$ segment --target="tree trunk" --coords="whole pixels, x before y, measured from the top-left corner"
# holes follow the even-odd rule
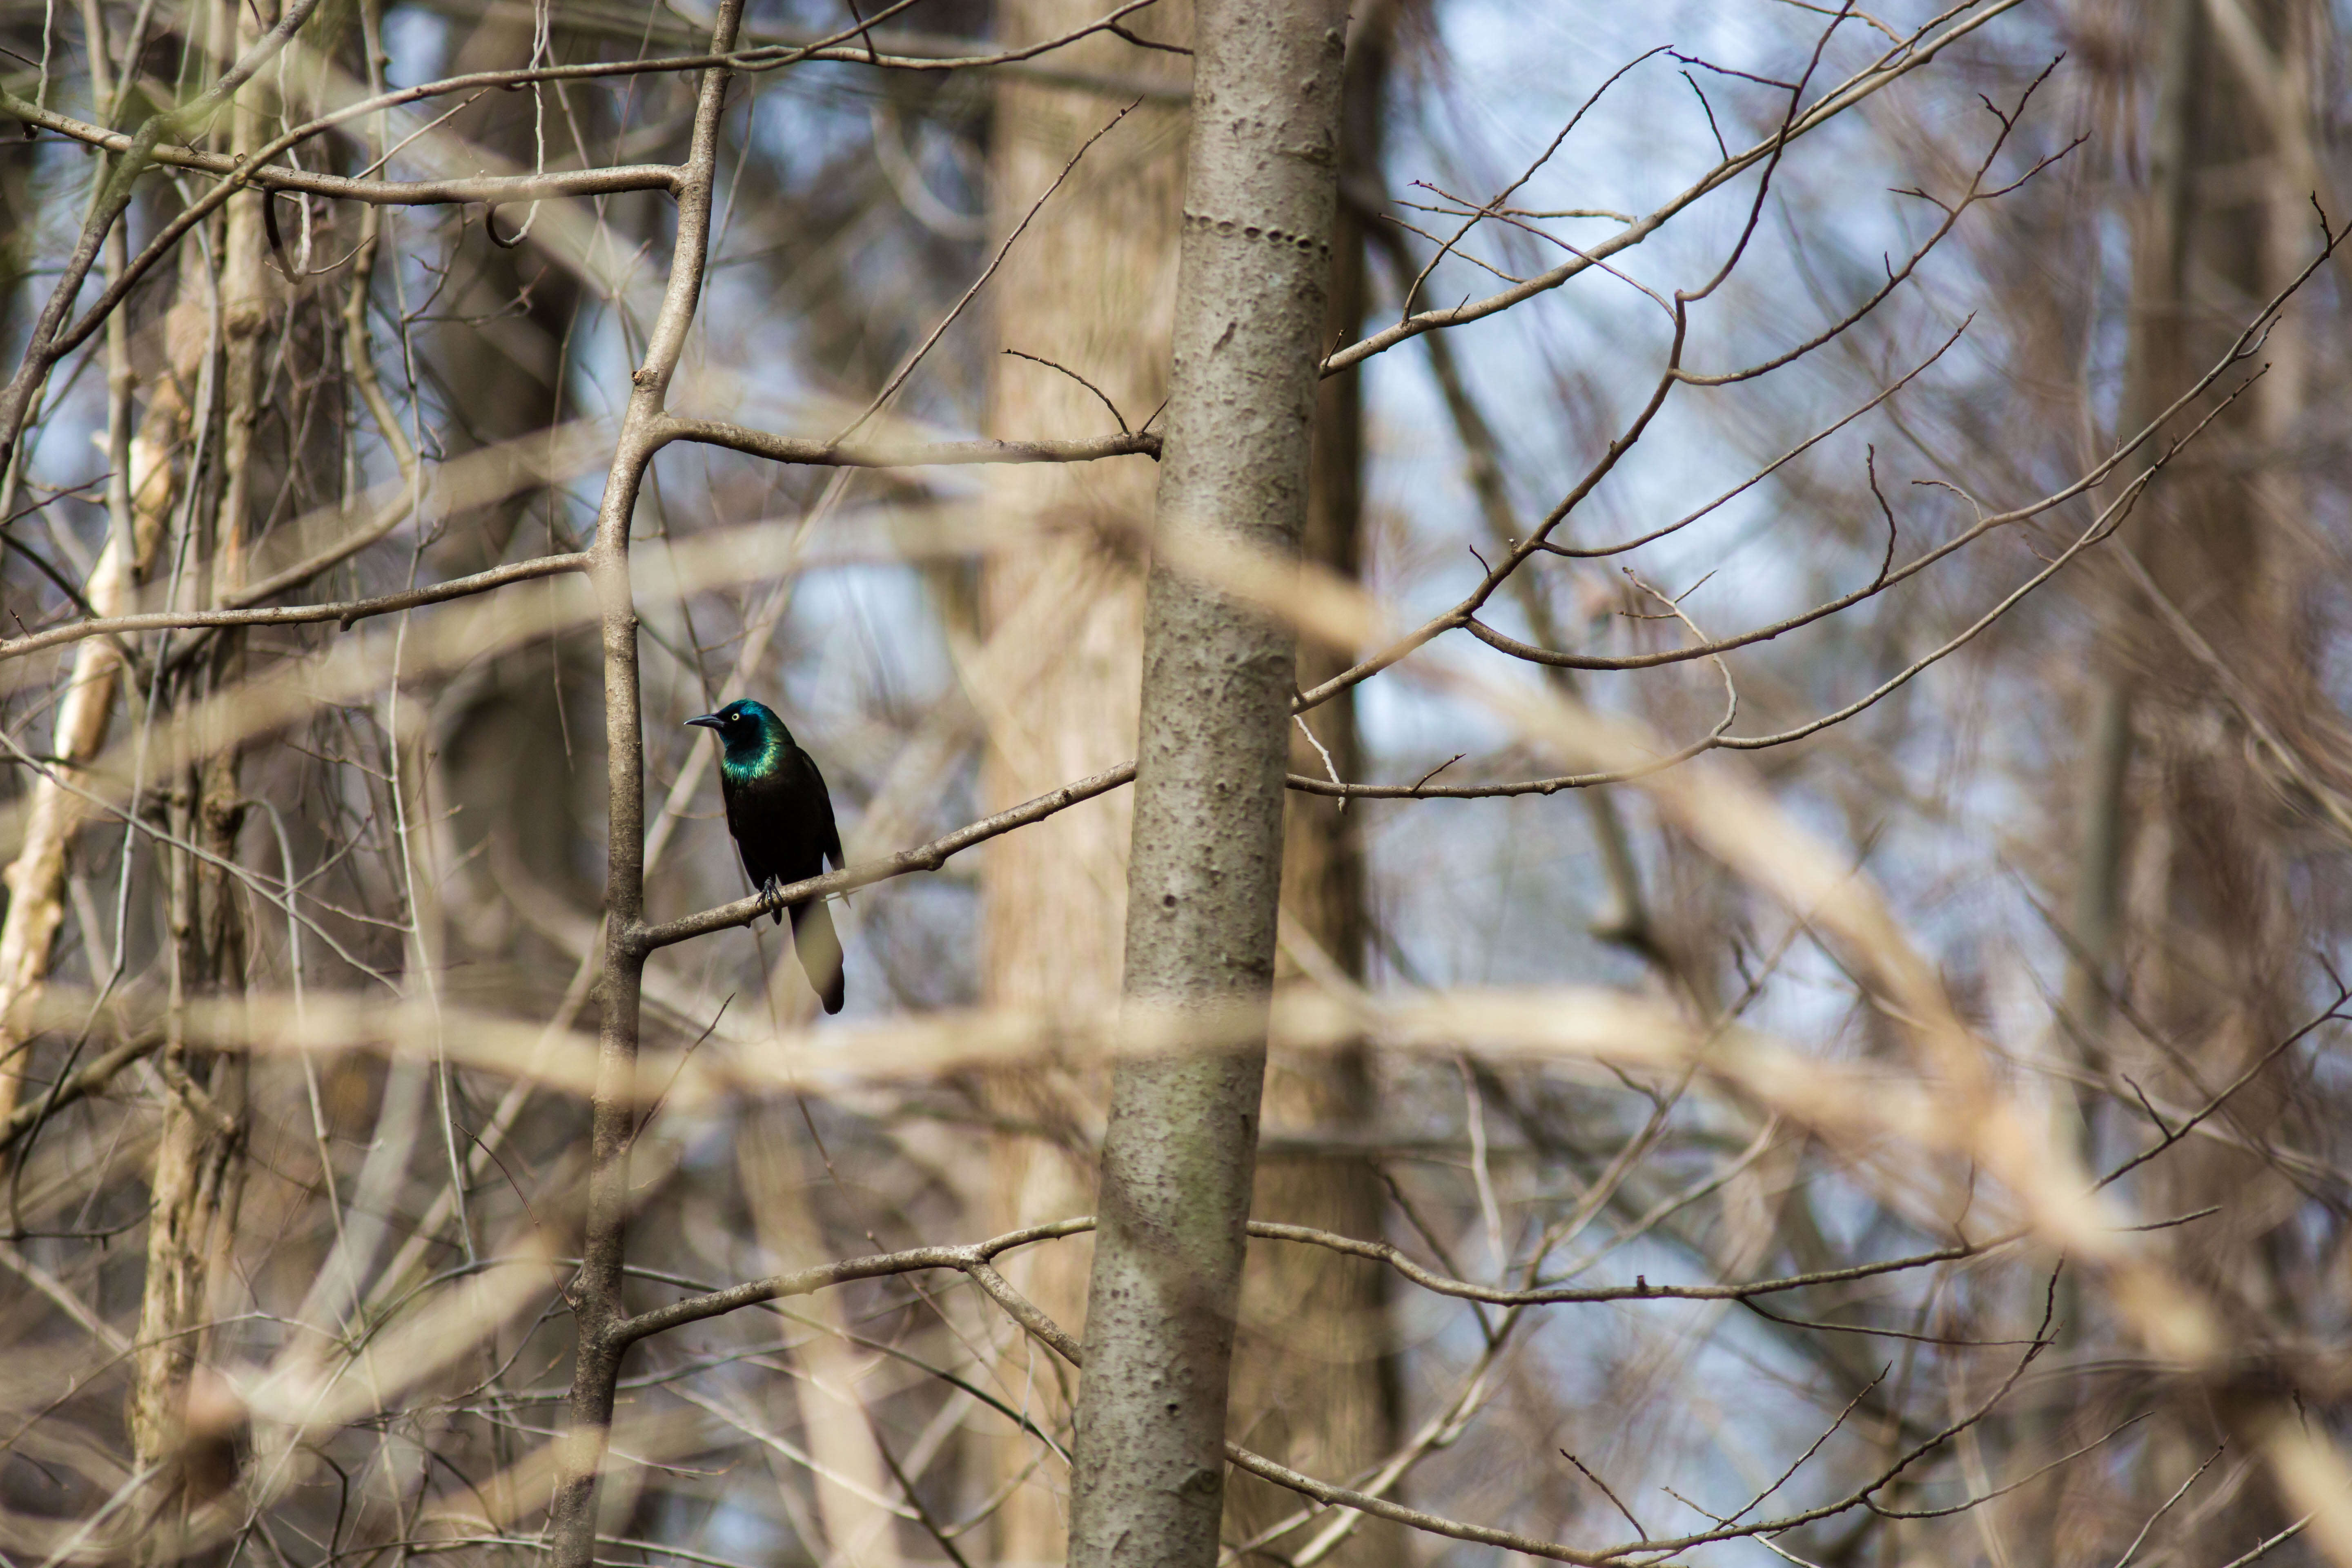
[[[2169,608],[2135,594],[2132,628],[2155,775],[2130,909],[2129,994],[2165,1037],[2189,1052],[2187,1063],[2140,1062],[2170,1099],[2201,1103],[2292,1029],[2305,978],[2289,895],[2293,827],[2279,786],[2250,737],[2250,717],[2287,722],[2324,702],[2306,661],[2297,577],[2319,566],[2294,516],[2287,441],[2304,397],[2303,334],[2292,320],[2264,350],[2270,371],[2223,419],[2221,449],[2163,483],[2159,502],[2132,542]],[[2309,253],[2308,184],[2296,179],[2303,160],[2263,131],[2278,96],[2305,112],[2310,89],[2295,80],[2257,84],[2238,67],[2209,3],[2196,16],[2179,311],[2170,339],[2193,364],[2210,362]],[[2184,1271],[2210,1294],[2244,1343],[2325,1332],[2307,1313],[2293,1229],[2302,1195],[2262,1154],[2200,1141],[2149,1168],[2148,1213],[2179,1214],[2191,1194],[2230,1194],[2228,1219],[2184,1228],[2173,1238]],[[2240,1552],[2249,1531],[2273,1532],[2291,1517],[2264,1488],[2182,1531],[2187,1555]],[[2234,1097],[2223,1115],[2257,1147],[2273,1131],[2296,1139],[2291,1063],[2282,1062]],[[2299,65],[2311,20],[2305,0],[2231,0],[2277,58]],[[2224,1433],[2200,1419],[2160,1433],[2160,1467],[2148,1472],[2149,1495],[2194,1467]],[[2220,657],[2221,669],[2205,664],[2179,628],[2182,620]]]
[[[182,1035],[183,1008],[200,995],[243,987],[247,949],[237,890],[221,863],[234,860],[244,808],[239,780],[240,747],[199,735],[165,813],[176,843],[168,849],[171,1010],[159,1067],[168,1090],[153,1177],[131,1422],[137,1463],[165,1466],[183,1504],[194,1503],[235,1478],[227,1436],[190,1421],[190,1383],[202,1353],[216,1274],[231,1243],[243,1182],[247,1063],[244,1054],[193,1049]],[[197,603],[217,605],[246,581],[256,431],[261,414],[260,339],[272,312],[259,194],[247,191],[229,200],[222,223],[219,486],[206,538],[190,554],[203,568],[190,574]],[[192,703],[236,684],[243,671],[241,634],[218,635],[192,673],[174,683],[174,700]],[[241,102],[231,116],[231,150],[247,153],[264,139],[262,110]],[[247,47],[264,26],[257,11],[224,5],[217,25]],[[152,1561],[165,1561],[177,1553],[170,1531],[146,1542]]]
[[[593,905],[597,892],[574,851],[593,826],[583,819],[575,768],[593,763],[577,754],[593,745],[593,726],[583,731],[577,716],[593,706],[593,652],[583,636],[511,654],[484,672],[476,696],[445,719],[441,735],[453,856],[471,856],[488,839],[511,851],[540,882]],[[509,251],[471,232],[459,249],[446,319],[421,339],[452,408],[442,442],[446,458],[550,428],[562,418],[582,301],[577,277],[529,246]],[[433,548],[435,566],[450,576],[483,570],[518,553],[555,547],[545,499],[526,494],[454,516]],[[494,93],[470,105],[451,125],[465,141],[525,167],[533,161],[535,109],[531,92]],[[452,70],[504,68],[531,57],[529,7],[481,15],[454,55]],[[592,144],[613,132],[593,115],[593,96],[549,91],[543,102],[549,147]],[[661,217],[640,218],[659,198],[642,195],[614,198],[615,229],[657,232]],[[520,793],[511,786],[519,773],[562,768],[544,788]],[[525,219],[518,209],[495,215],[509,228]],[[564,58],[568,34],[553,34],[555,58]],[[525,529],[537,536],[520,545],[513,536]]]
[[[1047,537],[989,558],[980,586],[982,631],[1039,653],[1001,686],[971,693],[990,728],[983,783],[988,809],[1002,809],[1132,756],[1144,595],[1135,543],[1150,519],[1155,469],[1132,462],[992,468],[985,500],[992,522],[1042,526]],[[1097,145],[1019,243],[1021,249],[992,284],[999,346],[1052,361],[1098,386],[1132,426],[1163,403],[1181,196],[1182,105],[1147,103]],[[1118,791],[991,844],[984,854],[981,971],[986,1004],[1003,1007],[1087,1010],[1109,1006],[1118,994],[1130,798]],[[1093,1208],[1092,1176],[1079,1150],[1099,1110],[1104,1086],[1048,1070],[992,1074],[984,1092],[1004,1119],[1063,1135],[999,1137],[991,1155],[992,1229],[1084,1214]],[[1011,77],[998,86],[992,141],[993,229],[1006,234],[1119,105],[1101,94]],[[1108,428],[1112,415],[1076,380],[1031,361],[999,353],[990,370],[988,434],[1011,438]],[[1052,1458],[996,1514],[994,1553],[1004,1563],[1061,1563],[1067,1521]],[[1076,1239],[1007,1258],[1008,1276],[1054,1319],[1079,1332],[1090,1246]],[[998,13],[1007,44],[1059,35],[1097,15],[1088,0],[1013,0]],[[1097,37],[1063,57],[1083,67],[1149,71],[1181,89],[1184,58]],[[996,1445],[993,1487],[1010,1482],[1036,1458],[1036,1440],[1018,1434]],[[1067,1425],[1068,1408],[1053,1376],[1029,1385],[1031,1413],[1049,1430]],[[1150,37],[1181,39],[1190,33],[1190,9],[1161,6],[1132,20]]]
[[[581,1268],[567,1293],[576,1335],[572,1376],[546,1530],[555,1568],[593,1568],[595,1560],[598,1489],[615,1405],[618,1371],[629,1342],[617,1331],[626,1316],[623,1285],[631,1200],[629,1153],[639,1113],[632,1090],[640,1039],[643,975],[648,950],[641,944],[646,862],[645,764],[637,614],[629,574],[630,530],[656,445],[652,427],[660,417],[702,293],[718,171],[720,123],[732,71],[715,65],[701,71],[688,153],[675,185],[677,222],[662,303],[637,368],[600,503],[590,574],[598,600],[604,676],[607,817],[606,926],[600,975],[599,1066],[592,1111],[590,1178]],[[733,49],[743,0],[721,0],[713,21],[710,53],[723,55]]]
[[[1273,971],[1294,668],[1291,628],[1162,563],[1149,576],[1123,994],[1136,1022],[1198,1020],[1228,1043],[1123,1062],[1116,1071],[1102,1162],[1073,1480],[1071,1563],[1208,1565],[1217,1557],[1227,1391],[1263,1078],[1263,1022]],[[1294,554],[1306,522],[1311,424],[1328,279],[1346,7],[1323,0],[1248,6],[1219,0],[1200,8],[1169,410],[1155,534],[1160,541]]]
[[[1236,1439],[1318,1476],[1349,1477],[1375,1464],[1396,1447],[1400,1400],[1389,1343],[1389,1273],[1383,1267],[1311,1247],[1261,1243],[1248,1251],[1234,1359],[1230,1424]],[[1362,977],[1366,934],[1360,809],[1344,812],[1334,799],[1291,794],[1285,821],[1282,907],[1296,934],[1351,980]],[[1303,558],[1352,579],[1360,568],[1363,438],[1360,374],[1352,368],[1318,384]],[[1364,1155],[1299,1150],[1259,1156],[1251,1216],[1376,1239],[1382,1232],[1386,1196],[1376,1170]],[[1360,1053],[1269,1061],[1264,1114],[1268,1132],[1343,1140],[1370,1128],[1375,1100],[1367,1062]],[[1376,1],[1351,17],[1341,120],[1340,177],[1344,186],[1379,190],[1383,93],[1397,7]],[[1343,199],[1335,215],[1324,345],[1358,334],[1368,309],[1366,219],[1360,205]],[[1342,779],[1359,776],[1359,746],[1351,693],[1305,716],[1314,742],[1292,729],[1290,768],[1319,776],[1326,753]],[[1245,1541],[1297,1510],[1297,1495],[1238,1473],[1226,1498],[1226,1536]],[[1356,1568],[1383,1568],[1404,1562],[1401,1529],[1374,1520],[1362,1523],[1333,1561]],[[1310,689],[1341,671],[1345,658],[1311,642],[1297,652],[1297,684]]]
[[[2116,611],[2110,667],[2098,693],[2085,783],[2067,1011],[2090,1068],[2124,1075],[2163,1100],[2201,1104],[2291,1030],[2303,989],[2290,897],[2294,827],[2255,733],[2325,704],[2308,664],[2297,577],[2310,571],[2288,441],[2305,396],[2301,330],[2292,319],[2263,352],[2268,373],[2206,433],[2200,459],[2159,476],[2116,541],[2139,563],[2106,579]],[[2315,19],[2305,0],[2169,0],[2150,21],[2155,52],[2147,175],[2135,227],[2126,435],[2147,421],[2224,352],[2255,310],[2305,263],[2313,242],[2307,43]],[[2301,1198],[2293,1183],[2252,1150],[2294,1114],[2285,1061],[2234,1095],[2221,1115],[2250,1148],[2199,1141],[2173,1152],[2138,1178],[2146,1212],[2168,1215],[2229,1193],[2229,1217],[2171,1234],[2178,1263],[2221,1307],[2245,1344],[2310,1333],[2289,1228]],[[2184,1556],[2231,1555],[2284,1521],[2272,1498],[2258,1488],[2179,1527]],[[2141,1500],[2151,1508],[2227,1434],[2225,1415],[2190,1422],[2169,1416],[2154,1437]],[[2105,1031],[2110,984],[2168,1047],[2159,1053],[2132,1031]],[[2070,1510],[2060,1506],[2048,1527],[2063,1538]]]

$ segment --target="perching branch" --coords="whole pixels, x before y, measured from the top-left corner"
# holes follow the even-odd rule
[[[809,879],[666,922],[636,928],[629,940],[643,953],[732,927],[747,925],[792,904],[848,891],[911,872],[935,870],[960,851],[1045,818],[1076,804],[1133,782],[1137,764],[1130,762],[1074,783],[880,860]]]

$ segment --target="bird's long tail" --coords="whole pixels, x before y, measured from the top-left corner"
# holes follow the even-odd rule
[[[843,951],[825,901],[821,899],[793,906],[790,911],[798,959],[828,1015],[839,1013],[845,999]]]

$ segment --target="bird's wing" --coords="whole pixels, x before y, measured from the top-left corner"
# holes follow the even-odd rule
[[[842,846],[827,787],[814,760],[803,752],[811,777],[814,783],[814,805],[819,831],[817,840],[820,850],[835,869],[844,868],[845,863]]]

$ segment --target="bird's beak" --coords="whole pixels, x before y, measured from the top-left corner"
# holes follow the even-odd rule
[[[707,714],[690,718],[685,721],[687,725],[710,728],[716,730],[723,726],[724,721],[718,714]]]

